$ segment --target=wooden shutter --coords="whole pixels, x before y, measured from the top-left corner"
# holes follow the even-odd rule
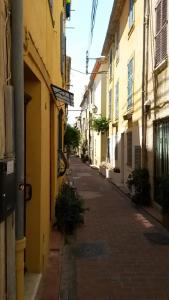
[[[140,168],[141,166],[141,146],[135,146],[135,168]]]
[[[127,165],[132,167],[132,132],[128,132],[127,135]]]
[[[118,134],[116,134],[115,137],[115,160],[118,160]]]
[[[116,84],[115,91],[115,119],[118,119],[119,111],[119,79]]]
[[[128,66],[128,109],[131,108],[133,100],[133,58],[129,61]]]
[[[155,47],[156,45],[155,54],[155,66],[156,66],[160,63],[166,58],[167,54],[167,0],[160,0],[156,8],[156,28]]]

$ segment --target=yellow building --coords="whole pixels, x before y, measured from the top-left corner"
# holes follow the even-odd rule
[[[117,185],[125,185],[125,184],[129,175],[133,169],[142,165],[141,153],[142,143],[142,114],[143,74],[143,37],[144,1],[124,0],[119,0],[114,2],[107,32],[103,47],[102,54],[106,56],[108,60],[108,68],[109,74],[107,82],[107,116],[111,121],[109,131],[109,155],[108,159],[114,169],[113,180]]]
[[[66,48],[65,25],[66,19],[70,17],[70,0],[67,7],[66,1],[43,0],[35,1],[26,0],[8,1],[0,0],[0,42],[2,46],[0,53],[0,198],[5,197],[6,202],[0,201],[0,299],[24,299],[24,273],[42,274],[46,265],[49,251],[49,242],[51,225],[53,225],[55,212],[55,203],[66,167],[66,159],[64,155],[63,140],[66,121],[68,104],[73,105],[73,94],[69,93],[71,59],[66,56]]]
[[[32,197],[25,202],[25,233],[26,239],[25,262],[25,267],[28,272],[41,273],[46,265],[48,255],[50,226],[54,220],[54,214],[55,202],[61,182],[63,173],[61,160],[63,160],[63,142],[65,118],[67,113],[67,103],[61,101],[62,97],[59,92],[55,93],[53,85],[66,90],[69,83],[70,61],[70,59],[66,58],[66,48],[65,25],[66,18],[64,1],[52,1],[44,0],[34,1],[26,0],[24,3],[24,70],[25,114],[25,174],[28,196],[31,191]]]

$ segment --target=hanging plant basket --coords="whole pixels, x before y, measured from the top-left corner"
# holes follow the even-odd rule
[[[109,126],[109,120],[105,119],[107,118],[105,117],[99,116],[101,117],[95,118],[92,120],[92,129],[98,132],[99,135],[100,131],[103,135],[107,130],[108,132]]]

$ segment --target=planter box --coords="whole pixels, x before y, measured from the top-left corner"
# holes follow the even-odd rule
[[[106,167],[102,166],[99,167],[99,171],[105,178],[106,176]]]
[[[112,182],[118,186],[120,186],[122,184],[121,181],[121,173],[117,173],[113,171],[111,173],[111,178]]]
[[[111,178],[111,175],[112,169],[107,168],[103,166],[101,166],[99,167],[99,171],[104,177],[109,178]]]
[[[110,169],[106,168],[106,178],[111,178],[112,170],[113,169]]]

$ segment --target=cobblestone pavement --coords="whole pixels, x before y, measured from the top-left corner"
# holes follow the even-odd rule
[[[73,245],[73,249],[75,272],[75,280],[76,292],[73,297],[79,300],[140,300],[160,300],[169,299],[169,232],[144,211],[133,206],[128,198],[121,193],[110,183],[100,175],[97,171],[82,163],[80,159],[76,158],[71,158],[72,179],[80,195],[84,198],[86,207],[90,208],[85,215],[85,223],[77,232],[75,241]],[[74,298],[68,296],[67,299]]]

